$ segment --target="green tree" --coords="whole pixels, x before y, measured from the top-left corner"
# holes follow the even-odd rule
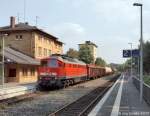
[[[118,66],[116,66],[116,68],[117,70],[122,72],[123,71],[127,69],[130,69],[131,65],[131,59],[127,59],[123,64],[118,64]]]
[[[143,67],[144,65],[143,69],[144,67],[144,72],[149,73],[150,73],[150,41],[149,43],[148,41],[144,43],[143,46]]]
[[[86,46],[81,47],[79,50],[79,60],[80,60],[88,64],[90,64],[94,62],[94,59],[90,50],[88,46],[84,45]]]
[[[77,58],[78,59],[79,58],[79,54],[78,51],[72,48],[69,48],[69,49],[66,54],[68,56],[73,58]]]
[[[124,72],[124,64],[120,64],[116,67],[117,69],[117,70],[122,72],[123,70]]]
[[[100,57],[98,57],[95,62],[96,65],[101,66],[106,66],[106,64],[105,60],[104,60]]]

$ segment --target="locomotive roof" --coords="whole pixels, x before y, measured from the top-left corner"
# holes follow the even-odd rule
[[[49,58],[55,58],[63,62],[68,63],[74,64],[87,65],[85,63],[77,59],[69,57],[63,55],[61,56],[52,56]]]

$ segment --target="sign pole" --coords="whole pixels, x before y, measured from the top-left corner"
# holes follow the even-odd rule
[[[133,60],[133,52],[132,47],[132,43],[127,43],[131,45],[131,70],[130,75],[131,79],[132,77],[133,69],[132,71],[133,67],[132,68]]]

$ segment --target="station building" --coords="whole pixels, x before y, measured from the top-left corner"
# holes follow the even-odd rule
[[[63,52],[63,44],[62,42],[58,40],[59,39],[50,34],[46,32],[41,29],[37,28],[36,26],[32,26],[27,23],[22,23],[16,24],[15,21],[15,17],[11,17],[10,20],[10,26],[0,27],[0,34],[6,34],[7,32],[8,36],[6,37],[5,38],[5,46],[9,46],[13,48],[17,49],[22,52],[28,55],[37,59],[40,59],[48,56],[52,54],[62,54]]]
[[[37,81],[38,74],[37,70],[39,65],[40,65],[40,61],[29,56],[15,49],[9,47],[5,47],[4,52],[6,53],[4,54],[5,60],[5,83],[13,82],[18,83],[30,83],[28,82],[32,83]]]
[[[40,59],[50,56],[52,54],[62,54],[63,52],[63,44],[60,40],[59,42],[58,38],[57,38],[50,34],[46,32],[41,29],[37,28],[36,26],[32,26],[27,23],[20,23],[16,24],[15,21],[15,17],[11,17],[10,20],[10,25],[8,26],[0,27],[0,35],[8,34],[9,35],[4,37],[5,42],[5,48],[4,52],[5,60],[5,82],[8,83],[12,82],[23,83],[29,83],[36,82],[38,78],[38,74],[37,70],[40,65]],[[0,37],[1,41],[2,39],[2,37]]]

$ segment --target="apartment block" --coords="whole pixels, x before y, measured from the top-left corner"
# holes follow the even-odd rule
[[[90,41],[85,41],[85,43],[81,44],[79,44],[79,49],[84,46],[88,46],[88,47],[90,50],[94,59],[94,63],[96,61],[97,55],[97,48],[98,46],[92,42]]]

